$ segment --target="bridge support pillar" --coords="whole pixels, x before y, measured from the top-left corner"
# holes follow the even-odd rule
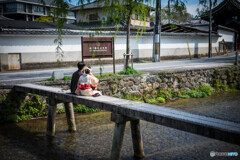
[[[144,151],[143,148],[143,144],[141,131],[140,124],[140,120],[131,120],[130,122],[131,126],[132,138],[134,153],[134,157],[137,159],[141,159],[145,157]]]
[[[112,121],[115,122],[115,126],[113,139],[111,155],[111,160],[120,160],[122,144],[123,143],[124,133],[127,120],[128,121],[130,121],[131,125],[132,138],[134,153],[134,157],[138,159],[144,158],[145,156],[143,149],[143,145],[141,132],[140,127],[140,120],[134,119],[118,114],[112,113],[111,118]]]
[[[48,98],[47,100],[49,105],[48,106],[48,111],[47,126],[47,130],[46,135],[49,136],[54,136],[55,134],[55,125],[56,113],[57,103],[55,99],[53,98]]]
[[[74,116],[73,103],[69,102],[65,102],[64,104],[67,120],[68,126],[68,130],[71,132],[75,132],[76,130],[75,118]]]

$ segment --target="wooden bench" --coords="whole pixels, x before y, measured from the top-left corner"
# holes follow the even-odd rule
[[[134,156],[140,158],[144,157],[142,138],[140,127],[140,120],[144,120],[150,122],[188,132],[208,137],[227,142],[240,145],[240,124],[224,120],[207,117],[193,114],[179,110],[155,105],[132,101],[106,96],[95,97],[79,96],[62,92],[61,88],[57,88],[37,85],[33,84],[20,84],[14,86],[15,91],[36,94],[49,97],[49,107],[47,127],[47,135],[54,136],[55,132],[55,127],[56,105],[62,102],[67,106],[67,115],[69,130],[76,130],[72,103],[86,105],[87,107],[96,108],[112,112],[111,119],[115,124],[111,155],[111,159],[120,159],[120,155],[123,139],[126,122],[130,120],[133,143]]]

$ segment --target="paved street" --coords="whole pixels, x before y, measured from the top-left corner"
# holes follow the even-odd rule
[[[236,54],[232,53],[228,55],[230,56],[224,56],[213,58],[205,58],[190,60],[180,60],[164,61],[153,63],[134,63],[134,68],[140,71],[154,73],[156,73],[160,71],[181,70],[198,69],[222,67],[231,66],[234,64],[235,60],[235,55]],[[63,72],[65,76],[71,76],[72,74],[77,68],[59,68],[57,69],[48,69],[38,70],[20,71],[8,72],[0,73],[0,83],[3,84],[10,84],[23,83],[37,81],[47,79],[51,77],[54,70],[55,71],[59,71]],[[113,67],[110,63],[110,65],[104,65],[103,72],[104,73],[112,73],[113,71]],[[99,66],[92,66],[93,73],[95,74],[99,74]],[[122,70],[124,65],[120,64],[116,64],[116,72],[118,72]]]

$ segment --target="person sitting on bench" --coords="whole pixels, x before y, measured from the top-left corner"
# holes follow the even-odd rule
[[[75,93],[78,95],[90,96],[94,96],[94,97],[102,95],[100,91],[95,90],[97,87],[99,80],[91,73],[91,69],[87,67],[85,67],[83,73],[84,74],[80,76],[78,83],[78,88],[77,88]]]

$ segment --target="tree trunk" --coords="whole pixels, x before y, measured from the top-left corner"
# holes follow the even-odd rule
[[[127,17],[127,32],[126,47],[126,56],[124,69],[127,69],[129,65],[129,54],[131,54],[130,51],[130,29],[131,23],[132,9],[130,9],[129,14]]]

